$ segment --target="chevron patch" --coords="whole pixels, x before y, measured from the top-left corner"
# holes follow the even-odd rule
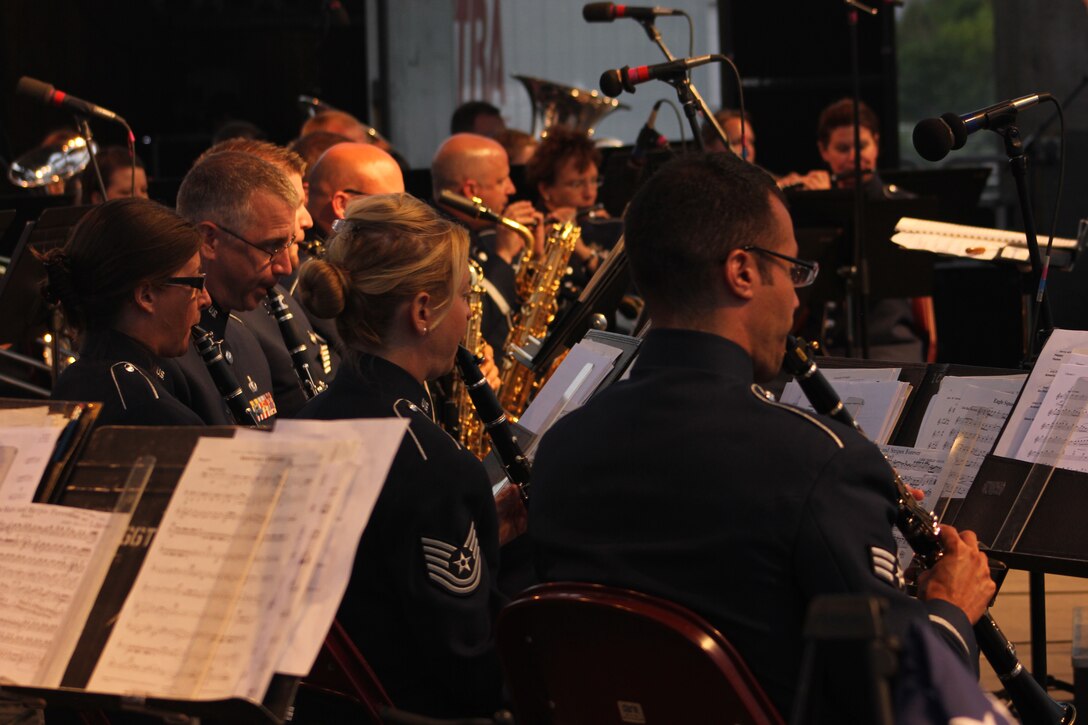
[[[428,576],[434,584],[454,595],[468,595],[476,590],[482,578],[480,560],[480,551],[474,522],[472,522],[464,542],[458,546],[435,538],[421,537],[421,543]]]
[[[872,570],[876,577],[901,590],[905,588],[905,578],[897,557],[894,553],[872,545],[870,551]]]

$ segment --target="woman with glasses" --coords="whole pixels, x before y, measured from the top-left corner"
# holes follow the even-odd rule
[[[596,205],[600,180],[599,169],[601,161],[600,153],[585,133],[562,127],[550,128],[526,166],[526,177],[529,187],[535,190],[538,196],[538,206],[549,217],[563,222],[573,220],[583,223],[590,218],[607,218],[607,213]],[[572,260],[581,263],[589,273],[595,272],[600,262],[600,251],[580,240],[572,255]]]
[[[309,402],[297,417],[315,419],[398,417],[409,425],[359,546],[351,579],[337,617],[375,672],[397,707],[421,714],[443,717],[490,715],[499,705],[500,678],[490,628],[499,603],[494,590],[498,553],[496,505],[483,464],[439,427],[426,383],[450,372],[469,319],[468,231],[407,194],[365,196],[350,202],[323,259],[307,261],[299,275],[299,298],[321,318],[334,318],[346,347],[345,358],[329,389]]]
[[[202,425],[204,421],[175,398],[175,377],[167,373],[162,359],[181,356],[189,346],[191,328],[211,301],[204,289],[197,231],[168,208],[144,199],[130,198],[108,201],[88,212],[74,229],[66,244],[41,256],[47,272],[46,296],[60,304],[67,325],[77,333],[80,345],[79,358],[62,373],[52,391],[53,399],[103,402],[99,424],[154,425]]]

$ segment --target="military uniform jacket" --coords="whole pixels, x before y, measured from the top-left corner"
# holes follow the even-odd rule
[[[216,339],[223,341],[223,353],[243,392],[243,397],[260,422],[269,422],[274,419],[276,412],[271,373],[268,362],[256,338],[241,319],[224,311],[214,304],[202,312],[200,326],[213,333]],[[167,370],[178,375],[177,395],[179,399],[209,425],[236,425],[206,365],[192,343],[184,355],[166,363]]]
[[[256,338],[267,360],[272,380],[273,392],[278,416],[293,417],[309,399],[304,391],[278,322],[269,310],[269,303],[265,299],[253,310],[237,314]],[[294,327],[296,334],[307,346],[306,354],[310,372],[315,384],[331,380],[335,372],[333,368],[334,357],[329,345],[311,329],[308,319],[302,311],[302,306],[282,285],[277,285],[274,290],[283,295],[285,304],[291,311],[293,318],[287,322]],[[329,372],[324,371],[327,359]]]
[[[947,602],[924,603],[904,594],[892,531],[896,510],[893,474],[877,448],[845,425],[772,402],[753,381],[752,361],[743,349],[722,337],[699,332],[661,329],[649,332],[629,379],[616,384],[557,423],[542,439],[534,464],[533,500],[529,512],[529,532],[536,545],[538,572],[545,581],[592,581],[639,590],[678,602],[703,616],[734,644],[783,715],[791,713],[803,650],[802,628],[807,606],[814,597],[827,593],[865,593],[887,598],[891,605],[886,620],[892,632],[903,633],[911,621],[927,621],[972,668],[978,657],[972,631],[964,612]]]
[[[496,509],[484,467],[432,421],[426,389],[401,368],[381,358],[365,355],[355,363],[345,361],[328,391],[311,400],[297,417],[320,419],[399,417],[411,422],[360,542],[350,582],[337,616],[399,708],[432,716],[491,715],[499,705],[500,673],[494,650],[491,625],[501,603],[494,587],[498,556]]]
[[[104,404],[96,421],[100,425],[202,425],[204,421],[175,397],[176,377],[167,374],[162,361],[140,342],[113,329],[89,332],[81,350],[79,359],[62,373],[53,389],[51,397],[57,400],[99,401]]]

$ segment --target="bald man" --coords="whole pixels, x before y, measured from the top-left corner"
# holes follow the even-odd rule
[[[536,225],[536,249],[543,247],[543,216],[526,200],[509,203],[509,197],[517,191],[511,179],[507,153],[499,143],[487,137],[468,133],[454,134],[440,146],[431,164],[433,194],[436,201],[443,190],[449,190],[466,197],[479,197],[493,212],[527,225]],[[442,207],[472,232],[473,256],[481,265],[488,283],[483,313],[482,331],[489,345],[501,351],[510,328],[511,316],[520,303],[516,296],[514,264],[525,246],[525,239],[505,226],[497,226],[488,221],[474,218]]]
[[[391,155],[374,145],[359,143],[340,143],[329,148],[319,159],[309,174],[309,193],[308,208],[320,237],[329,237],[333,222],[344,217],[346,205],[353,199],[365,195],[391,193],[403,193],[405,189],[402,171],[396,161]]]

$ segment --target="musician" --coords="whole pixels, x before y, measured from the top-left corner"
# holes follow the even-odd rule
[[[200,251],[212,303],[201,315],[200,326],[224,342],[224,356],[241,385],[247,406],[255,413],[258,423],[272,419],[277,412],[269,363],[255,335],[235,313],[255,309],[280,278],[291,271],[290,248],[294,243],[300,201],[297,189],[280,169],[247,153],[228,151],[207,156],[188,171],[179,189],[177,207],[180,214],[196,226],[201,236]],[[227,425],[235,423],[200,355],[192,346],[177,362],[188,388],[186,401],[208,424]]]
[[[347,205],[351,200],[365,195],[376,194],[403,193],[405,189],[403,175],[394,158],[373,144],[354,143],[340,143],[329,148],[309,171],[309,198],[307,202],[308,209],[314,220],[314,230],[321,239],[331,236],[333,222],[344,217]]]
[[[496,139],[507,128],[498,108],[485,101],[474,100],[463,103],[456,108],[451,116],[450,125],[450,134],[472,133]]]
[[[479,197],[487,207],[503,216],[528,226],[536,225],[536,239],[534,243],[541,250],[543,246],[543,217],[528,200],[509,202],[516,189],[510,177],[510,167],[505,149],[494,140],[470,133],[461,133],[452,136],[441,145],[432,161],[431,168],[434,199],[436,203],[442,190],[449,190],[466,197]],[[475,219],[454,210],[449,214],[469,229],[472,235],[473,256],[481,266],[488,283],[483,312],[482,331],[487,342],[496,350],[502,350],[511,326],[511,315],[517,311],[520,301],[516,293],[514,265],[526,245],[524,238],[505,226],[497,226],[487,220]]]
[[[434,716],[490,715],[498,704],[500,678],[491,638],[491,624],[500,602],[494,590],[498,553],[496,506],[483,465],[437,426],[426,382],[449,372],[469,318],[468,236],[461,227],[440,217],[435,210],[406,194],[368,196],[349,202],[345,227],[331,239],[325,259],[309,262],[302,270],[299,289],[304,303],[320,315],[333,317],[349,350],[348,357],[329,390],[306,405],[299,417],[320,419],[393,417],[410,423],[360,544],[352,577],[338,617],[399,708]]]
[[[47,293],[61,305],[67,324],[77,330],[81,338],[80,357],[61,374],[52,391],[52,399],[103,402],[98,424],[147,425],[202,425],[204,421],[175,397],[176,377],[168,373],[162,359],[182,355],[189,346],[189,330],[211,301],[205,291],[199,251],[200,238],[195,229],[169,209],[144,199],[122,199],[107,202],[86,213],[63,248],[48,251],[43,260],[48,274]]]
[[[751,163],[756,163],[756,134],[750,115],[746,112],[742,115],[739,110],[725,108],[718,111],[715,116],[728,141],[728,148],[723,144],[715,129],[709,123],[702,126],[702,134],[705,151],[722,152],[728,150]],[[781,177],[776,177],[777,187],[784,189],[801,189],[818,190],[830,188],[830,177],[827,171],[818,169],[804,174],[791,172]]]
[[[798,258],[791,220],[771,177],[730,153],[686,155],[663,166],[636,194],[625,217],[626,251],[653,323],[630,375],[561,420],[543,438],[536,457],[528,530],[538,549],[538,571],[544,580],[595,581],[644,591],[681,603],[705,617],[735,645],[782,714],[791,713],[801,660],[804,614],[813,597],[829,593],[867,593],[888,599],[891,631],[901,634],[912,621],[927,621],[965,663],[975,663],[978,651],[970,625],[981,617],[995,589],[974,534],[941,527],[947,557],[924,576],[921,602],[904,594],[891,531],[897,511],[892,472],[877,448],[845,425],[776,403],[758,384],[777,375],[798,299],[794,288],[811,282],[819,268]]]
[[[340,358],[335,348],[339,340],[329,340],[329,331],[322,329],[320,335],[310,323],[302,305],[295,300],[286,285],[290,283],[291,274],[274,285],[273,294],[282,297],[281,304],[287,309],[290,319],[280,324],[273,315],[269,299],[262,300],[255,309],[236,313],[256,337],[268,361],[273,387],[273,395],[279,415],[289,418],[298,412],[316,389],[320,389],[333,377]],[[313,225],[313,220],[304,202],[306,196],[303,184],[305,164],[300,156],[270,142],[246,139],[232,139],[214,145],[198,158],[197,164],[212,154],[233,151],[249,154],[275,166],[286,175],[300,198],[295,215],[294,239],[301,239]],[[299,341],[306,346],[306,383],[302,383],[280,325],[289,325],[292,331],[290,339]],[[300,265],[298,243],[289,248],[293,274]]]
[[[147,176],[142,159],[138,156],[132,157],[125,146],[106,146],[98,150],[96,158],[103,181],[106,186],[106,199],[102,198],[93,164],[88,166],[81,175],[80,188],[85,199],[84,203],[99,204],[105,200],[129,197],[149,198]],[[133,182],[133,163],[135,163],[135,186]]]

